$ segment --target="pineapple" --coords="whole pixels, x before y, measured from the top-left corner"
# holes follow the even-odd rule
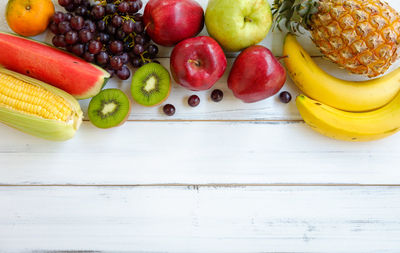
[[[366,75],[369,77],[375,77],[385,73],[390,66],[397,60],[399,54],[400,44],[400,15],[391,7],[385,2],[378,0],[275,0],[273,7],[273,12],[277,27],[283,20],[286,27],[290,32],[297,32],[301,26],[310,31],[312,39],[323,55],[340,66],[355,74]]]

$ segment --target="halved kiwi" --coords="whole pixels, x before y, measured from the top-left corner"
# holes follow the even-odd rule
[[[135,101],[140,104],[146,106],[155,106],[160,104],[165,101],[168,97],[171,89],[171,79],[168,71],[162,65],[155,63],[148,63],[137,70],[133,76],[131,90],[132,96]]]
[[[125,93],[118,89],[105,89],[93,98],[90,102],[88,110],[88,115],[91,122],[97,127],[106,129],[118,126],[123,124],[126,120],[128,118],[131,107],[130,101],[128,97]]]

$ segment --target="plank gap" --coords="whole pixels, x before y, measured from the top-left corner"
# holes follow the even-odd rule
[[[205,184],[195,184],[173,183],[169,183],[165,184],[159,183],[161,184],[0,184],[0,187],[185,187],[197,189],[200,188],[207,188],[211,187],[222,188],[250,187],[400,187],[400,184],[303,184],[299,183],[283,184],[278,183],[276,184],[261,183],[237,184],[233,183],[229,184],[225,183],[221,184],[217,183]]]
[[[177,120],[171,119],[167,119],[163,120],[159,119],[153,119],[145,120],[143,119],[139,120],[135,120],[129,119],[125,122],[246,122],[251,123],[255,122],[276,123],[304,123],[304,121],[302,120],[269,120],[263,119],[257,120],[248,120],[232,119],[222,120],[224,119],[219,120],[213,119],[209,120],[201,119],[175,119]],[[85,119],[82,121],[86,122],[90,122],[90,120],[89,119]]]

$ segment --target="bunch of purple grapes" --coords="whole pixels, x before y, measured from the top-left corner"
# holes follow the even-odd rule
[[[158,53],[158,47],[152,43],[150,38],[145,31],[142,15],[138,12],[142,7],[142,0],[104,0],[93,5],[87,0],[58,0],[59,4],[65,8],[68,13],[56,12],[53,17],[49,27],[55,35],[52,42],[56,47],[63,48],[89,62],[94,63],[104,68],[112,75],[117,75],[120,79],[125,80],[129,78],[131,73],[127,65],[130,61],[133,67],[137,68],[150,62],[159,62],[155,60]]]

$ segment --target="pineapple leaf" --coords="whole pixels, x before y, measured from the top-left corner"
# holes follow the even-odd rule
[[[300,31],[300,27],[304,27],[306,29],[310,28],[310,25],[312,16],[318,12],[319,4],[319,0],[274,0],[272,11],[274,18],[274,25],[273,29],[277,28],[281,31],[281,23],[284,22],[286,29],[290,32],[295,33]]]

